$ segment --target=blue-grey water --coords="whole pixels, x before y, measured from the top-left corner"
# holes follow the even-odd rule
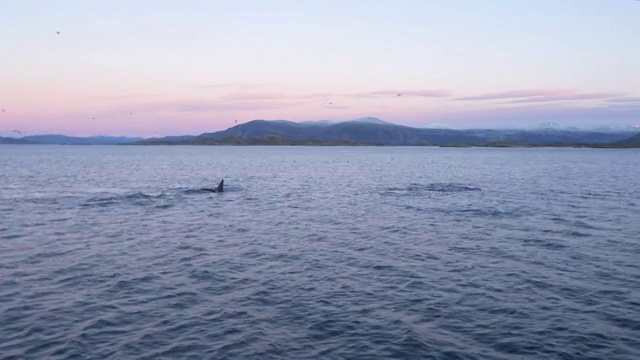
[[[99,146],[0,146],[0,359],[640,359],[640,154],[639,150],[337,147],[158,147]],[[222,194],[198,192],[200,187],[214,187],[224,177],[227,190]]]

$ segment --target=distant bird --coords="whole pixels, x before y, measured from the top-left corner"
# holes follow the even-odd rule
[[[398,97],[403,95],[400,93],[397,94]]]
[[[57,31],[56,34],[59,35],[61,34],[60,31]]]
[[[93,117],[91,118],[94,120],[97,118]]]
[[[133,115],[133,112],[131,112],[130,115]]]
[[[325,103],[325,106],[331,106],[334,104],[331,102],[327,102],[329,103]]]
[[[237,122],[239,121],[235,120],[235,124],[239,123]]]
[[[0,110],[2,110],[2,112],[6,112],[6,110],[4,108]]]

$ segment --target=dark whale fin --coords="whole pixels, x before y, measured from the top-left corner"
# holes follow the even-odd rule
[[[210,188],[203,188],[199,190],[201,191],[212,192],[214,193],[223,192],[224,180],[221,180],[221,181],[218,186],[214,189]]]

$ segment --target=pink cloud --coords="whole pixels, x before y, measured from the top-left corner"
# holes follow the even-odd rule
[[[302,95],[298,95],[299,98],[365,98],[388,97],[396,97],[400,94],[404,97],[448,97],[453,95],[449,91],[443,90],[430,90],[427,89],[423,90],[383,90],[367,92],[351,93],[315,93]],[[292,98],[296,97],[294,94]]]
[[[221,90],[206,96],[175,98],[173,94],[134,94],[120,98],[114,96],[113,101],[85,102],[61,101],[50,106],[31,107],[26,105],[7,107],[7,113],[0,113],[0,130],[10,131],[16,128],[30,132],[48,132],[67,133],[68,131],[114,133],[120,132],[139,133],[146,131],[156,131],[170,134],[221,129],[236,120],[243,121],[262,118],[288,119],[296,121],[311,118],[333,119],[342,118],[347,119],[372,115],[388,119],[393,122],[416,121],[442,122],[446,120],[459,123],[536,122],[566,116],[568,121],[604,121],[613,120],[628,121],[639,114],[640,96],[608,93],[582,93],[576,90],[558,89],[537,89],[511,91],[475,96],[476,99],[505,99],[496,103],[453,101],[466,98],[446,98],[452,94],[448,91],[423,89],[413,90],[383,90],[355,92],[317,93],[273,91],[269,89],[241,89],[242,84],[220,84]],[[400,101],[403,97],[441,98],[453,100],[436,105]]]
[[[185,108],[187,112],[188,111],[219,111],[217,110],[226,111],[237,111],[256,110],[277,109],[282,108],[284,104],[277,102],[239,102],[228,104],[222,103],[212,104],[208,105],[204,104],[198,109],[197,105],[192,106],[192,110]]]
[[[364,98],[387,97],[397,97],[399,93],[404,97],[447,97],[452,95],[448,91],[442,90],[409,90],[405,91],[389,90],[376,91],[359,93],[323,93],[301,94],[273,93],[236,93],[219,96],[216,100],[221,101],[249,101],[272,100],[284,100],[307,99],[330,98]]]
[[[351,96],[358,97],[366,97],[389,96],[398,96],[398,93],[405,97],[413,96],[420,97],[447,97],[452,95],[449,91],[443,90],[404,90],[406,91],[398,90],[384,90],[378,91],[364,93],[354,94]]]
[[[510,103],[519,103],[542,102],[564,101],[573,100],[583,100],[598,99],[602,99],[614,96],[618,96],[621,94],[605,93],[589,93],[585,94],[562,95],[550,96],[544,96],[527,98],[513,101]]]
[[[525,97],[546,96],[559,96],[564,95],[575,94],[577,91],[570,89],[529,89],[527,90],[517,90],[498,93],[493,93],[480,95],[476,96],[464,97],[456,99],[457,100],[467,101],[480,100],[492,100],[496,99],[519,98]]]
[[[349,108],[347,107],[342,105],[328,104],[323,104],[322,107],[327,109],[338,110],[345,110]]]
[[[169,101],[157,101],[125,107],[120,107],[112,111],[119,113],[127,112],[135,107],[134,113],[151,113],[158,114],[176,112],[189,112],[194,113],[198,112],[203,113],[221,111],[245,111],[268,110],[280,109],[297,105],[309,103],[306,101],[299,100],[295,101],[282,101],[289,99],[297,99],[294,97],[290,97],[285,94],[246,94],[246,96],[236,96],[236,95],[215,99],[208,99],[198,98]]]
[[[225,101],[242,101],[265,100],[286,100],[300,98],[300,95],[295,95],[280,93],[238,93],[236,94],[231,94],[225,95],[218,97],[218,100]]]
[[[277,83],[219,83],[217,84],[204,84],[194,85],[193,88],[202,89],[228,88],[245,89],[254,89],[274,86],[279,84]]]
[[[240,101],[226,102],[203,100],[185,100],[176,102],[162,104],[150,105],[150,108],[154,108],[163,107],[169,110],[173,110],[181,112],[199,112],[222,111],[238,111],[257,110],[278,109],[291,104],[275,101]]]

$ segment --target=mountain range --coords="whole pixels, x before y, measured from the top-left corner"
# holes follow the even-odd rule
[[[640,133],[637,134],[631,137],[620,142],[620,143],[627,144],[640,144]]]
[[[525,144],[546,144],[561,143],[584,144],[606,144],[634,142],[640,141],[640,128],[632,126],[564,127],[551,123],[546,123],[533,127],[490,129],[451,129],[442,124],[433,124],[418,128],[395,124],[372,117],[367,117],[348,121],[309,121],[297,122],[285,120],[255,120],[234,126],[222,131],[193,135],[171,136],[156,138],[112,137],[107,136],[89,137],[72,137],[61,135],[49,135],[27,136],[20,138],[0,138],[0,144],[114,144],[217,144],[226,139],[237,139],[232,141],[238,144],[239,139],[246,139],[245,143],[256,143],[252,139],[280,138],[294,143],[309,142],[347,143],[393,145],[461,145],[468,144],[481,145],[498,142]]]

